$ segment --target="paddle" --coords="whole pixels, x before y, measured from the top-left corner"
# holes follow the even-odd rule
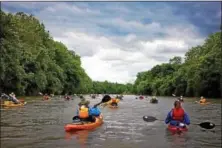
[[[214,123],[208,122],[203,122],[198,124],[192,123],[194,125],[198,125],[202,128],[209,129],[213,129],[216,125]],[[153,122],[157,120],[161,121],[165,121],[164,120],[160,120],[155,117],[151,116],[143,116],[143,120],[147,122]],[[219,126],[218,124],[217,126]]]
[[[94,105],[94,107],[95,107],[103,103],[105,103],[111,100],[111,97],[109,95],[105,95],[101,101],[101,102]]]

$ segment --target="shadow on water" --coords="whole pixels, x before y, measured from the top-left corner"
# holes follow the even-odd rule
[[[133,148],[137,147],[144,148],[168,148],[172,147],[177,148],[184,147],[207,148],[217,148],[221,147],[221,127],[218,126],[211,130],[205,130],[195,125],[190,125],[188,132],[177,134],[172,133],[166,129],[167,126],[161,121],[157,121],[148,123],[143,121],[142,116],[147,115],[154,116],[159,119],[164,120],[168,112],[172,107],[174,99],[166,97],[159,97],[159,104],[150,104],[148,99],[140,100],[135,98],[135,96],[125,96],[123,101],[119,102],[119,109],[106,108],[101,107],[101,110],[104,116],[104,124],[96,129],[91,131],[81,131],[69,133],[64,131],[64,125],[71,122],[72,117],[76,114],[76,110],[79,99],[64,101],[63,98],[56,97],[49,101],[42,101],[41,98],[29,98],[25,100],[29,103],[25,107],[11,108],[1,110],[1,148],[8,148],[61,148],[85,148],[112,148],[116,147],[121,148]],[[188,98],[183,105],[186,111],[190,116],[192,123],[199,123],[205,121],[211,121],[217,124],[221,124],[221,103],[217,104],[214,100],[215,103],[208,105],[203,105],[195,104],[193,99]],[[92,99],[90,104],[92,105],[98,103],[100,99]]]

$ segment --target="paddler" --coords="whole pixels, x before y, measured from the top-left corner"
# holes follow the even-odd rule
[[[95,122],[95,117],[100,116],[101,112],[97,106],[91,107],[93,108],[89,107],[90,101],[86,100],[84,99],[86,98],[83,98],[78,105],[77,114],[77,116],[73,117],[73,120],[77,119],[77,118],[81,120],[82,121],[86,121]]]
[[[189,117],[182,107],[181,104],[181,102],[177,100],[174,103],[174,107],[168,114],[166,120],[165,118],[165,122],[166,124],[170,123],[170,125],[176,126],[180,126],[185,127],[185,124],[188,125],[190,124],[190,120]]]
[[[43,100],[49,100],[51,98],[47,95],[49,94],[45,94],[43,97]]]
[[[201,98],[199,102],[200,103],[206,103],[206,100],[202,95]]]
[[[18,104],[21,103],[16,97],[14,93],[12,92],[13,93],[9,94],[11,100],[14,104]]]
[[[179,96],[181,97],[177,99],[181,102],[184,102],[183,97],[184,96]]]
[[[157,100],[156,96],[152,96],[152,100],[156,101]]]
[[[114,106],[118,106],[117,99],[116,98],[112,98],[111,100],[111,104],[110,105]]]

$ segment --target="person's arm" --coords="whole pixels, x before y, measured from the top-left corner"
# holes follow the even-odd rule
[[[186,112],[184,115],[184,123],[188,125],[190,124],[190,120],[188,114]]]
[[[79,107],[78,105],[76,112],[77,116],[79,115]]]
[[[165,120],[166,125],[167,124],[172,120],[171,111],[170,111],[167,116]]]

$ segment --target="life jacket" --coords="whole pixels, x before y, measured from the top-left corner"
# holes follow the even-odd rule
[[[183,121],[185,112],[184,111],[182,108],[177,109],[173,108],[175,109],[172,109],[172,116],[173,120],[179,121]]]
[[[117,100],[114,98],[112,98],[112,103],[117,103]]]
[[[89,116],[89,109],[87,107],[83,106],[82,105],[79,109],[79,116],[78,114],[79,118],[88,118]]]

